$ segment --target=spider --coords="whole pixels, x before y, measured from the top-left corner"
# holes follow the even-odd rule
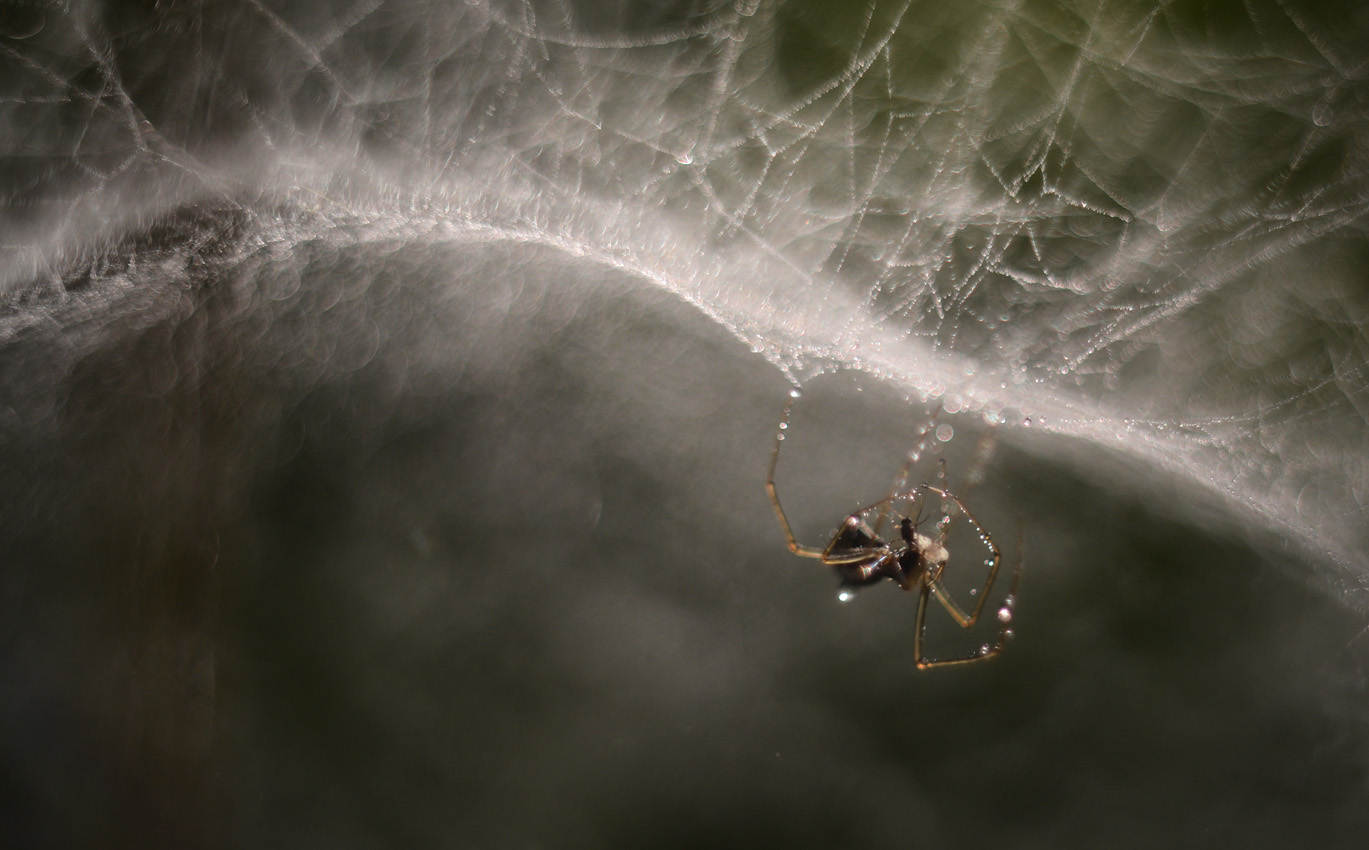
[[[918,669],[970,664],[999,655],[1011,634],[1010,627],[1021,565],[1021,530],[1019,526],[1017,558],[1008,594],[998,612],[1000,626],[995,644],[983,646],[976,655],[930,660],[923,655],[928,599],[934,597],[961,628],[969,629],[977,623],[999,571],[1002,553],[959,496],[947,490],[945,460],[939,463],[938,486],[925,483],[907,489],[907,475],[925,447],[930,425],[921,435],[917,449],[910,453],[888,497],[848,515],[823,549],[798,544],[777,494],[774,482],[777,463],[793,405],[799,394],[796,389],[785,404],[766,478],[766,490],[791,552],[801,557],[817,559],[834,571],[841,580],[841,599],[849,599],[854,589],[889,579],[906,591],[919,593],[914,640],[914,658]],[[945,542],[954,518],[963,514],[987,548],[988,575],[969,614],[948,593],[941,580],[951,558]],[[939,501],[941,518],[933,536],[919,531],[930,501]],[[987,456],[986,443],[982,440],[967,481],[972,486],[980,476],[978,470]],[[884,526],[891,518],[892,540],[884,540]]]

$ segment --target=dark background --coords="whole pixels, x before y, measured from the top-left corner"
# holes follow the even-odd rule
[[[564,7],[537,3],[427,20],[422,4],[386,5],[378,15],[451,37],[442,60],[378,27],[330,82],[327,62],[299,74],[252,33],[294,31],[326,54],[336,9],[124,5],[6,10],[6,54],[16,74],[8,115],[6,293],[0,372],[0,829],[19,847],[639,847],[643,846],[1358,847],[1369,825],[1369,638],[1356,595],[1362,511],[1351,492],[1327,522],[1343,531],[1338,561],[1187,477],[1060,429],[1004,423],[984,482],[965,497],[1006,556],[1024,562],[1012,641],[998,660],[921,673],[912,666],[913,599],[886,584],[842,604],[826,569],[788,554],[762,487],[788,380],[737,322],[605,255],[641,233],[599,233],[605,254],[576,253],[592,228],[557,206],[561,183],[517,207],[522,237],[488,198],[497,236],[427,230],[395,212],[423,106],[398,97],[380,118],[359,91],[418,66],[434,92],[449,77],[466,109],[430,124],[423,156],[503,144],[544,165],[524,126],[496,131],[476,120],[520,59],[490,33],[549,24]],[[778,481],[800,538],[819,546],[845,513],[880,496],[937,401],[885,377],[849,369],[805,382]],[[1343,355],[1332,365],[1342,401],[1298,412],[1309,439],[1362,434],[1363,328],[1304,309],[1301,344]],[[625,6],[576,20],[580,34],[716,32],[723,10]],[[778,54],[797,89],[843,60],[808,42],[830,8],[774,6],[776,32],[803,25]],[[956,483],[991,408],[942,416],[957,436],[939,449]],[[1288,376],[1202,350],[1207,373],[1260,382],[1244,399],[1282,392]],[[1191,36],[1252,29],[1251,16],[1195,6],[1166,25]],[[992,627],[966,639],[934,620],[932,649],[955,653],[992,639]],[[606,196],[635,218],[632,196],[586,172],[575,191]],[[1361,255],[1345,247],[1326,277],[1362,281]],[[937,348],[992,362],[989,343],[941,339]],[[785,316],[769,302],[779,284],[753,281],[757,315]],[[1266,452],[1278,459],[1287,422],[1270,411]],[[1362,246],[1353,216],[1333,231],[1336,246]],[[1046,336],[1053,300],[1019,321]],[[1353,193],[1352,156],[1325,185]],[[1272,45],[1297,35],[1287,19],[1262,31]],[[1317,481],[1307,456],[1288,454],[1287,467]],[[1082,378],[1068,390],[1095,401],[1108,395]],[[45,101],[41,81],[81,96]],[[670,244],[641,251],[668,269]],[[805,368],[859,365],[835,355]],[[1257,457],[1234,443],[1225,464]],[[562,153],[589,142],[560,136]]]

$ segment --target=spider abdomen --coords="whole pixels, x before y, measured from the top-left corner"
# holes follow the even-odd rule
[[[887,578],[897,581],[898,559],[886,548],[881,555],[875,555],[863,560],[832,565],[840,578],[842,587],[858,587],[873,584]]]

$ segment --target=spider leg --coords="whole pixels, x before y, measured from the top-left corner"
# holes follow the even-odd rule
[[[994,427],[989,427],[977,442],[960,489],[951,491],[945,460],[941,459],[938,466],[937,485],[940,490],[959,493],[962,498],[967,498],[977,485],[982,483],[987,466],[996,449],[996,437]],[[943,536],[948,533],[958,514],[948,513],[942,527]]]
[[[909,451],[899,472],[895,478],[888,497],[884,502],[872,528],[877,536],[881,532],[888,510],[897,496],[904,493],[908,486],[908,477],[913,467],[921,458],[927,448],[929,436],[935,432],[937,420],[942,411],[942,402],[938,403],[924,426],[919,432],[917,441],[913,449]]]
[[[927,583],[923,583],[920,588],[914,638],[914,649],[915,661],[919,669],[923,669],[928,662],[924,661],[922,646],[925,635],[925,614],[930,591],[930,587]]]
[[[934,594],[963,627],[973,626],[973,621],[960,612],[960,616],[955,616],[959,609],[935,580],[925,581],[922,587],[916,624],[914,651],[916,665],[920,669],[970,664],[991,658],[1002,652],[1011,633],[1012,611],[1023,561],[1022,524],[1019,520],[1017,540],[1017,552],[1012,581],[999,615],[1001,623],[996,641],[990,646],[973,655],[946,659],[927,659],[923,656],[922,645],[925,629],[925,612],[928,596]],[[978,616],[978,606],[974,616]],[[979,601],[982,607],[983,596]]]
[[[801,557],[821,559],[825,554],[824,550],[799,544],[795,538],[788,520],[779,500],[774,482],[779,455],[795,398],[791,395],[784,407],[769,465],[766,483],[767,494],[784,533],[788,547],[792,553]]]
[[[942,587],[939,572],[929,578],[929,584],[940,603],[962,628],[968,628],[976,623],[986,602],[999,570],[1001,562],[1001,553],[991,536],[987,534],[960,497],[947,491],[924,484],[925,488],[940,495],[943,501],[954,503],[990,550],[989,571],[984,584],[977,594],[977,601],[971,613],[967,615]],[[941,532],[941,543],[945,538],[945,527]],[[1017,569],[1020,570],[1020,550]],[[1016,584],[1016,572],[1014,578],[1014,589]]]

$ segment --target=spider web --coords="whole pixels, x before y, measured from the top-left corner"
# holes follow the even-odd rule
[[[1369,18],[1362,5],[1250,0],[1242,4],[1058,2],[620,2],[363,0],[349,4],[251,0],[241,3],[8,5],[0,22],[0,227],[0,288],[10,293],[3,338],[55,328],[93,337],[117,316],[162,309],[110,249],[180,209],[233,207],[248,216],[235,256],[313,241],[505,242],[557,249],[569,263],[599,263],[676,294],[798,380],[829,369],[857,369],[1008,426],[1026,425],[1118,450],[1216,492],[1258,523],[1294,536],[1342,568],[1345,593],[1364,595],[1369,456],[1369,296],[1365,291]],[[205,240],[178,247],[189,263]]]

